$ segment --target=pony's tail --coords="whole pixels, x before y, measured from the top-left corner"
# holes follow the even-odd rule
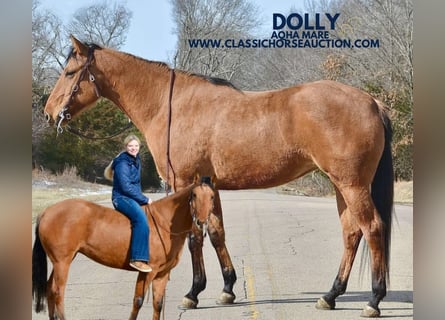
[[[35,240],[32,253],[32,290],[33,300],[35,300],[35,311],[38,313],[44,310],[45,306],[47,287],[47,256],[45,251],[40,240],[38,229],[39,229],[39,219],[36,224],[35,231]]]
[[[384,149],[375,174],[374,179],[371,185],[371,196],[375,206],[382,220],[384,227],[384,242],[385,254],[384,259],[386,268],[385,269],[385,278],[389,284],[390,254],[391,235],[392,227],[393,203],[394,199],[394,179],[393,162],[391,150],[392,135],[393,133],[391,123],[387,111],[387,107],[380,101],[376,100],[379,107],[384,129],[385,140]]]

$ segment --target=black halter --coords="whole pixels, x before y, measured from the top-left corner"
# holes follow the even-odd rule
[[[76,82],[72,88],[69,98],[67,102],[60,111],[58,115],[57,130],[58,133],[62,133],[63,129],[61,125],[64,119],[69,120],[71,119],[71,114],[67,111],[69,111],[69,107],[73,99],[79,88],[80,81],[81,81],[86,73],[88,73],[89,79],[94,85],[95,93],[99,99],[100,95],[96,82],[95,84],[95,78],[89,69],[89,65],[90,66],[94,58],[94,50],[97,48],[93,45],[88,46],[88,54],[87,59],[81,70],[80,75]]]

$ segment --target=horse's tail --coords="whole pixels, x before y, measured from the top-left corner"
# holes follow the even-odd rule
[[[391,239],[394,191],[394,179],[393,162],[391,150],[392,134],[393,134],[392,129],[391,122],[388,115],[388,109],[381,101],[375,100],[378,105],[384,128],[385,143],[383,152],[381,157],[373,180],[371,186],[371,197],[384,225],[384,244],[385,254],[384,258],[385,266],[385,276],[388,283],[389,283],[390,248]]]
[[[39,219],[36,224],[35,231],[35,240],[32,253],[32,290],[33,300],[35,300],[35,311],[38,313],[45,308],[46,293],[47,289],[47,256],[45,251],[40,240],[38,229],[39,229]]]

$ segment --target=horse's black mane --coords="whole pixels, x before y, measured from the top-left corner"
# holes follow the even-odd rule
[[[194,74],[193,72],[192,76],[195,76],[203,79],[215,85],[220,86],[226,86],[234,89],[239,91],[239,89],[233,84],[228,80],[222,78],[205,76],[200,74]]]
[[[199,74],[186,72],[187,71],[177,70],[189,75],[203,79],[215,85],[220,86],[226,86],[234,89],[239,91],[239,89],[229,81],[225,79],[216,77],[212,77]],[[154,63],[158,65],[167,69],[171,69],[170,68],[167,63],[161,62],[148,60],[128,53],[124,53],[135,58],[140,59],[146,61],[150,63]],[[95,43],[87,42],[83,42],[83,44],[93,50],[100,50],[103,48]],[[65,61],[65,67],[68,62],[70,58],[74,56],[74,49],[72,46],[69,48],[69,52]]]

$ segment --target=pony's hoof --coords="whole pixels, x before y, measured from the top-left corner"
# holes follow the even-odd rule
[[[335,309],[335,299],[331,304],[326,301],[322,296],[321,298],[319,298],[315,306],[317,308],[315,309],[324,310],[331,310]]]
[[[198,301],[194,301],[191,299],[187,297],[183,297],[182,303],[179,307],[179,308],[184,309],[196,309],[198,304]]]
[[[230,293],[224,292],[222,292],[219,299],[215,302],[218,304],[223,305],[229,304],[233,304],[236,297],[235,295]]]
[[[376,309],[368,305],[367,304],[363,310],[362,309],[361,317],[371,318],[375,318],[380,317],[380,310],[378,309]]]

